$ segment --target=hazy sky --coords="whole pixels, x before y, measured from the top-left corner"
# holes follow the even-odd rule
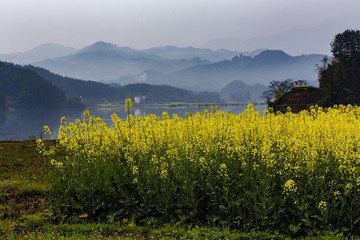
[[[0,0],[0,53],[8,53],[28,50],[41,44],[51,42],[73,47],[80,48],[101,40],[123,46],[127,46],[140,49],[163,45],[191,46],[200,47],[208,41],[220,38],[238,37],[245,40],[256,37],[275,34],[289,30],[307,28],[320,25],[334,17],[341,17],[346,27],[347,15],[353,15],[360,10],[360,0]],[[357,21],[360,25],[360,16]]]

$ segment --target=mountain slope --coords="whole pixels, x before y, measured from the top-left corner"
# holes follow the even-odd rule
[[[209,64],[205,65],[192,67],[187,69],[175,72],[169,75],[169,84],[172,85],[184,88],[198,90],[218,91],[231,81],[236,80],[240,80],[248,84],[253,84],[257,83],[266,84],[273,80],[298,79],[315,80],[317,77],[316,71],[316,66],[324,55],[307,55],[292,57],[281,51],[275,50],[266,50],[253,58],[240,55],[233,58],[234,59]]]
[[[42,108],[50,108],[67,107],[72,104],[67,99],[64,92],[60,90],[51,83],[38,75],[34,72],[28,69],[26,69],[20,66],[8,63],[0,62],[0,94],[4,95],[6,99],[7,105],[19,108],[31,107]],[[76,103],[72,106],[78,105]]]
[[[47,80],[66,93],[69,97],[78,98],[82,98],[86,102],[101,102],[105,100],[112,101],[119,101],[120,97],[121,97],[118,91],[117,91],[108,85],[103,83],[92,81],[88,81],[82,80],[66,77],[53,73],[48,70],[39,67],[35,67],[29,64],[25,67],[35,72],[42,77]]]
[[[123,98],[144,97],[144,102],[149,103],[163,103],[178,102],[201,103],[206,103],[211,102],[216,103],[220,102],[220,95],[217,93],[212,93],[206,92],[198,93],[188,90],[174,87],[166,85],[160,85],[156,86],[144,83],[139,83],[135,84],[130,84],[123,86],[116,84],[111,84],[120,91]]]
[[[131,76],[126,76],[119,78],[116,82],[122,84],[135,83],[164,84],[197,91],[219,91],[229,83],[234,80],[240,80],[247,84],[252,85],[257,83],[267,85],[270,81],[275,80],[293,79],[295,80],[304,79],[310,82],[317,82],[316,66],[323,57],[323,55],[304,55],[293,57],[280,50],[266,50],[253,57],[241,55],[236,56],[229,60],[194,66],[167,74],[163,74],[155,71],[147,71]]]
[[[238,80],[234,80],[228,84],[223,88],[220,90],[221,95],[229,97],[231,102],[249,102],[260,101],[262,100],[260,96],[267,88],[265,85],[261,84],[257,84],[251,85],[247,84],[242,81]]]
[[[219,94],[215,93],[198,93],[188,90],[165,85],[157,86],[142,83],[138,84],[132,84],[124,85],[114,84],[110,85],[98,82],[81,80],[61,76],[42,68],[29,65],[25,67],[30,69],[62,90],[70,97],[75,98],[81,98],[85,103],[92,104],[101,103],[108,101],[123,102],[126,98],[143,97],[145,98],[147,103],[157,103],[180,102],[219,102]]]

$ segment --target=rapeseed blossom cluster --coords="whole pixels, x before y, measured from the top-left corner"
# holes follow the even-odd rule
[[[318,208],[324,211],[326,211],[327,207],[327,205],[325,201],[320,201],[318,205]]]
[[[74,202],[90,199],[78,213],[87,212],[90,217],[98,212],[104,216],[105,206],[109,208],[109,213],[118,212],[123,217],[133,214],[147,219],[156,216],[181,221],[192,218],[196,220],[203,219],[204,222],[225,220],[238,225],[261,222],[262,226],[269,224],[277,224],[290,214],[299,214],[293,218],[301,221],[312,216],[317,210],[319,215],[327,210],[327,224],[332,215],[339,225],[339,219],[344,219],[344,225],[356,217],[348,214],[359,214],[355,210],[355,201],[348,205],[344,196],[340,202],[341,192],[352,198],[360,198],[360,108],[355,106],[345,106],[341,105],[326,109],[316,106],[296,114],[291,112],[274,114],[270,108],[261,115],[249,104],[247,109],[238,115],[223,112],[214,107],[209,111],[199,112],[182,117],[165,113],[161,116],[150,115],[134,117],[130,114],[131,100],[126,101],[127,119],[122,120],[115,113],[111,117],[113,125],[109,126],[99,118],[90,115],[89,111],[85,111],[83,119],[68,123],[62,117],[57,139],[58,143],[55,149],[45,149],[41,141],[38,141],[39,150],[44,154],[58,156],[52,163],[54,174],[52,185],[57,197],[58,205],[76,211]],[[200,215],[211,210],[212,214]],[[286,198],[290,193],[293,199]]]
[[[290,179],[291,180],[289,180],[284,184],[283,193],[283,194],[290,195],[288,194],[292,192],[296,193],[297,189],[297,187],[294,181]]]
[[[227,171],[227,167],[226,164],[220,164],[219,168],[220,172],[220,176],[224,177],[228,177]]]

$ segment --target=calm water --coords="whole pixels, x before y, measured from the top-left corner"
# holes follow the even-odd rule
[[[82,119],[82,110],[66,109],[59,110],[41,109],[22,109],[2,115],[0,113],[0,140],[22,140],[43,138],[43,128],[45,125],[49,126],[52,132],[51,138],[56,138],[56,130],[58,129],[61,117],[65,116],[68,122],[72,122],[76,119]],[[164,111],[168,113],[170,117],[174,114],[184,117],[186,116],[186,111],[193,114],[199,111],[203,111],[207,108],[210,112],[212,107],[134,107],[132,110],[132,114],[138,116],[145,116],[149,114],[154,114],[161,116]],[[121,119],[126,119],[126,113],[123,108],[113,109],[89,108],[90,114],[94,116],[99,117],[109,125],[112,125],[111,116],[115,112]],[[248,107],[246,105],[232,106],[226,106],[218,105],[218,109],[227,112],[229,111],[235,114],[241,113],[241,112]],[[253,105],[254,109],[258,110],[260,114],[262,114],[267,105]]]

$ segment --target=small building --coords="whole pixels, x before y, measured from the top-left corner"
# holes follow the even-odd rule
[[[138,104],[141,103],[145,103],[146,101],[146,96],[135,96],[134,98],[134,102]]]

